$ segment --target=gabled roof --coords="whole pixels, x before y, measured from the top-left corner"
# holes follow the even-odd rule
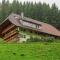
[[[9,20],[11,23],[17,26],[19,26],[25,28],[32,29],[32,28],[25,26],[23,26],[19,20],[21,20],[21,19],[27,21],[28,22],[29,22],[41,25],[41,29],[34,29],[32,30],[36,30],[36,31],[45,33],[53,35],[58,36],[60,37],[60,31],[56,29],[56,28],[49,24],[38,21],[30,18],[24,17],[23,18],[23,19],[21,17],[21,16],[13,13],[6,18],[8,19],[4,19],[6,20],[2,23],[0,24],[0,28],[2,24],[4,24],[5,21]]]

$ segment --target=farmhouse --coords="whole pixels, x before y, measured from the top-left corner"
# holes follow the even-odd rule
[[[29,40],[32,36],[33,38],[37,37],[42,40],[42,38],[46,38],[51,37],[48,39],[53,38],[60,38],[60,30],[59,32],[56,28],[49,24],[38,21],[30,18],[26,17],[23,16],[23,13],[20,15],[12,13],[12,14],[7,17],[0,25],[0,37],[4,39],[5,41],[10,42],[23,42]]]

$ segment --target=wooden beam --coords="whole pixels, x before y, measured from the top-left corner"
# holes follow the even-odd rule
[[[13,30],[4,35],[4,37],[6,37],[11,34],[17,31],[15,30],[17,29],[13,29]]]
[[[7,42],[12,40],[16,38],[17,36],[17,34],[16,34],[11,37],[5,40],[7,41]]]
[[[4,37],[5,40],[10,37],[14,35],[14,34],[18,34],[15,32],[14,33],[9,35],[10,36]]]
[[[12,25],[10,26],[3,31],[2,34],[2,35],[14,27],[16,26],[14,25]]]

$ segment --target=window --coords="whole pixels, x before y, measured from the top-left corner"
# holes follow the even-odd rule
[[[22,20],[19,21],[25,26],[31,27],[32,28],[41,29],[41,26],[43,25],[39,24],[36,24],[29,22]]]
[[[36,28],[39,28],[39,25],[36,25]]]
[[[26,38],[26,35],[24,35],[24,38]]]
[[[28,22],[21,20],[20,21],[24,26],[28,26],[34,28],[36,28],[36,24]]]
[[[38,26],[38,29],[41,29],[42,27],[42,25],[40,23]]]

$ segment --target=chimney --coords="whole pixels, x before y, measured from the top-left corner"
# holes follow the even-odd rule
[[[21,13],[21,17],[23,20],[24,16],[24,13],[22,11]]]

